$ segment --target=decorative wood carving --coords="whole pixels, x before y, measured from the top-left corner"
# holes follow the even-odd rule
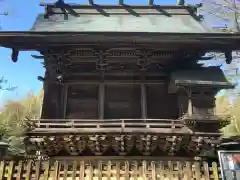
[[[51,156],[52,155],[58,154],[59,151],[63,149],[63,144],[61,144],[61,138],[56,136],[44,136],[43,139],[42,143],[44,143],[40,146],[44,146],[43,150],[45,154],[47,154]]]
[[[130,135],[120,135],[118,136],[114,136],[111,143],[112,143],[112,147],[115,151],[119,153],[119,155],[127,155],[133,147],[134,145],[134,140],[132,136]]]
[[[110,144],[106,135],[89,135],[88,144],[88,145],[91,150],[93,154],[98,155],[103,155],[106,151],[108,149],[109,145]]]
[[[149,155],[157,148],[158,144],[158,137],[156,136],[151,135],[147,134],[149,135],[143,135],[137,136],[136,142],[136,146],[139,151],[140,152],[144,155]]]
[[[111,134],[105,135],[96,134],[94,135],[73,135],[51,136],[28,138],[25,139],[25,143],[28,148],[27,149],[28,152],[32,152],[37,149],[37,150],[41,150],[42,154],[53,155],[57,155],[60,151],[65,152],[69,155],[82,155],[82,153],[87,151],[90,149],[91,153],[97,156],[102,155],[106,155],[109,149],[113,149],[117,155],[121,156],[128,155],[132,150],[136,149],[140,153],[145,156],[153,155],[152,154],[158,146],[163,152],[173,156],[180,152],[183,147],[189,154],[189,156],[195,156],[204,150],[214,150],[220,141],[218,137],[196,136],[184,136],[168,135],[166,136],[150,134],[140,135],[109,135]]]
[[[96,70],[103,71],[105,71],[107,66],[108,66],[107,60],[108,52],[107,50],[103,49],[93,49],[93,53],[95,57],[96,55],[97,60],[96,58]]]
[[[150,58],[153,54],[153,51],[144,49],[137,49],[136,52],[136,56],[138,57],[137,64],[138,68],[139,66],[140,71],[146,71],[148,66],[149,66],[150,62]]]

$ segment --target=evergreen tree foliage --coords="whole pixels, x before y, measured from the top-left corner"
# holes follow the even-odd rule
[[[4,106],[3,112],[1,112],[0,117],[0,137],[2,141],[4,141],[8,142],[10,146],[9,149],[10,154],[15,155],[23,154],[25,149],[24,146],[23,141],[25,133],[27,129],[26,123],[30,120],[36,118],[40,118],[41,108],[43,96],[43,90],[39,90],[41,91],[36,95],[33,94],[35,93],[29,93],[28,96],[21,100],[15,101],[8,101]]]
[[[216,97],[216,106],[217,114],[222,115],[226,116],[225,117],[230,119],[231,123],[229,125],[222,129],[223,136],[239,136],[240,134],[240,96],[238,93],[234,102],[230,103],[229,98],[229,96],[225,95]]]

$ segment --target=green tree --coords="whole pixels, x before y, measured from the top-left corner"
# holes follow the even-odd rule
[[[39,90],[41,91],[36,95],[33,94],[35,93],[29,93],[29,95],[23,99],[18,101],[8,101],[4,106],[3,112],[0,115],[0,138],[3,140],[8,142],[10,146],[9,149],[10,154],[19,154],[24,153],[24,146],[23,141],[25,132],[27,129],[26,123],[30,123],[28,121],[34,118],[40,118],[41,109],[43,94],[43,90]]]
[[[229,98],[227,95],[223,96],[218,96],[216,99],[216,108],[217,114],[223,115],[231,121],[231,122],[229,125],[222,129],[223,136],[236,136],[240,135],[240,97],[238,93],[236,96],[236,100],[231,104],[230,105]]]

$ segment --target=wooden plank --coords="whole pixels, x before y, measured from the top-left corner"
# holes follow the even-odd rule
[[[99,180],[102,180],[102,174],[103,166],[102,168],[103,164],[103,163],[104,162],[100,161],[98,163],[98,176]]]
[[[125,161],[125,166],[124,167],[125,171],[124,176],[125,174],[125,180],[129,180],[130,178],[129,165],[129,161]]]
[[[104,123],[115,122],[122,121],[129,122],[127,121],[144,122],[148,122],[152,121],[157,122],[172,122],[172,121],[181,123],[182,125],[182,120],[174,119],[144,119],[138,118],[136,119],[105,119],[101,120],[97,119],[53,119],[32,119],[33,122],[38,123],[38,122],[42,123],[46,123],[50,122],[55,123],[55,122],[68,123],[75,122],[73,123],[79,122],[77,123],[86,122],[95,122]],[[56,121],[57,120],[59,121]]]
[[[194,167],[195,171],[195,179],[197,180],[201,180],[201,174],[200,163],[199,162],[195,162],[194,164],[195,168]]]
[[[209,169],[208,162],[203,162],[204,174],[205,180],[210,180],[210,175],[209,174],[210,170]]]
[[[139,84],[139,85],[143,83],[142,81],[134,80],[136,81],[125,80],[121,80],[115,81],[105,80],[105,84],[118,84],[116,85],[123,84],[125,85],[130,84],[130,85],[135,84],[135,85]],[[70,85],[81,84],[79,85],[84,84],[82,85],[89,84],[101,84],[101,82],[97,81],[83,81],[73,80],[71,81],[67,81],[64,83]],[[144,82],[144,84],[155,85],[161,85],[165,83],[160,80],[154,81],[156,80],[150,80],[146,82]]]
[[[55,156],[50,158],[53,160],[64,161],[66,160],[69,161],[79,160],[77,161],[90,161],[88,160],[95,161],[105,161],[112,160],[117,162],[134,161],[144,161],[142,160],[151,161],[167,161],[171,160],[173,161],[194,162],[194,160],[193,158],[177,157],[163,157],[145,156]]]
[[[23,161],[19,161],[17,171],[16,180],[22,180],[23,164]]]
[[[84,180],[85,178],[85,165],[84,161],[80,161],[80,167],[79,180]]]
[[[5,175],[5,161],[3,161],[5,160],[1,161],[0,168],[0,180],[3,180]]]
[[[41,168],[41,162],[39,159],[36,163],[35,170],[35,180],[39,180],[40,176]]]
[[[164,175],[164,166],[163,161],[160,161],[159,164],[159,173],[158,173],[160,177],[160,179],[164,179],[165,178]]]
[[[152,133],[156,133],[159,135],[164,135],[168,134],[171,135],[173,134],[173,130],[174,129],[165,127],[157,128],[148,128],[146,132],[146,127],[128,128],[122,128],[118,127],[120,128],[36,128],[36,129],[32,131],[27,133],[28,136],[34,135],[36,136],[46,135],[50,136],[48,135],[65,134],[63,135],[70,133],[81,134],[98,133],[102,134],[103,133],[115,134],[120,132],[123,133],[133,133],[140,134],[149,132]],[[191,133],[186,131],[186,130],[179,128],[180,129],[175,129],[174,132],[176,134],[181,135],[191,134]],[[207,133],[205,134],[202,135],[209,136],[214,133]],[[219,133],[214,134],[219,137],[220,133]]]
[[[142,176],[143,180],[147,180],[147,162],[144,160],[142,163],[142,175],[143,177]]]
[[[167,126],[171,127],[172,123],[172,121],[159,123],[143,122],[131,122],[131,123],[124,121],[120,121],[118,122],[108,122],[102,123],[96,122],[86,123],[82,122],[72,123],[39,123],[40,127],[43,126],[45,126],[51,128],[50,126],[61,126],[58,128],[64,128],[69,126],[72,127],[80,128],[83,127],[83,128],[94,127],[108,125],[119,125],[120,128],[121,124],[125,124],[125,126],[129,125],[144,126],[148,125],[149,126]],[[174,123],[175,127],[176,126],[182,127],[184,125],[182,124]],[[97,124],[92,124],[95,123]],[[86,126],[88,127],[85,127]]]
[[[156,180],[157,176],[156,178],[156,169],[155,162],[151,162],[151,170],[152,176],[152,180]]]
[[[111,170],[112,172],[112,168],[111,165],[112,167],[112,162],[110,161],[108,161],[107,168],[107,180],[111,180],[111,174],[112,176]]]
[[[64,161],[64,173],[63,180],[67,180],[68,172],[68,165],[67,161]]]
[[[120,162],[118,160],[116,163],[116,180],[120,180],[120,175],[121,177],[120,172],[120,167],[121,169]]]
[[[168,172],[167,177],[171,180],[173,179],[173,162],[172,161],[168,161]]]
[[[136,161],[133,162],[133,166],[132,173],[133,171],[132,175],[133,179],[136,180],[138,179],[138,162]]]
[[[53,180],[58,180],[59,178],[59,161],[56,161],[54,164],[54,171],[52,179],[53,177]]]
[[[44,180],[48,180],[49,176],[50,164],[50,162],[48,161],[46,161],[44,173]]]
[[[184,178],[183,166],[182,162],[179,162],[178,160],[177,164],[177,168],[179,173],[178,174],[178,179],[181,180]]]
[[[186,176],[187,180],[191,180],[192,178],[192,163],[190,162],[186,162]]]
[[[27,165],[25,177],[25,180],[31,180],[32,178],[32,167],[33,161],[32,160],[28,160]]]
[[[9,163],[8,170],[7,180],[12,180],[13,176],[13,175],[14,161],[10,161]]]
[[[89,180],[93,180],[93,166],[91,162],[90,163],[89,170],[88,174]]]
[[[218,167],[216,162],[213,162],[212,165],[213,176],[214,180],[219,180],[219,176]]]
[[[74,160],[73,165],[72,176],[72,180],[76,180],[76,174],[77,166],[77,162],[75,161]]]

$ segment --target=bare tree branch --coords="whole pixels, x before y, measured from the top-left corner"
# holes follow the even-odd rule
[[[215,17],[232,23],[233,26],[232,29],[235,32],[240,32],[240,27],[238,17],[239,19],[239,16],[240,8],[237,7],[236,0],[202,0],[203,6],[204,7],[200,10],[207,14],[209,14],[215,16]],[[206,18],[208,18],[208,15],[206,15]]]

